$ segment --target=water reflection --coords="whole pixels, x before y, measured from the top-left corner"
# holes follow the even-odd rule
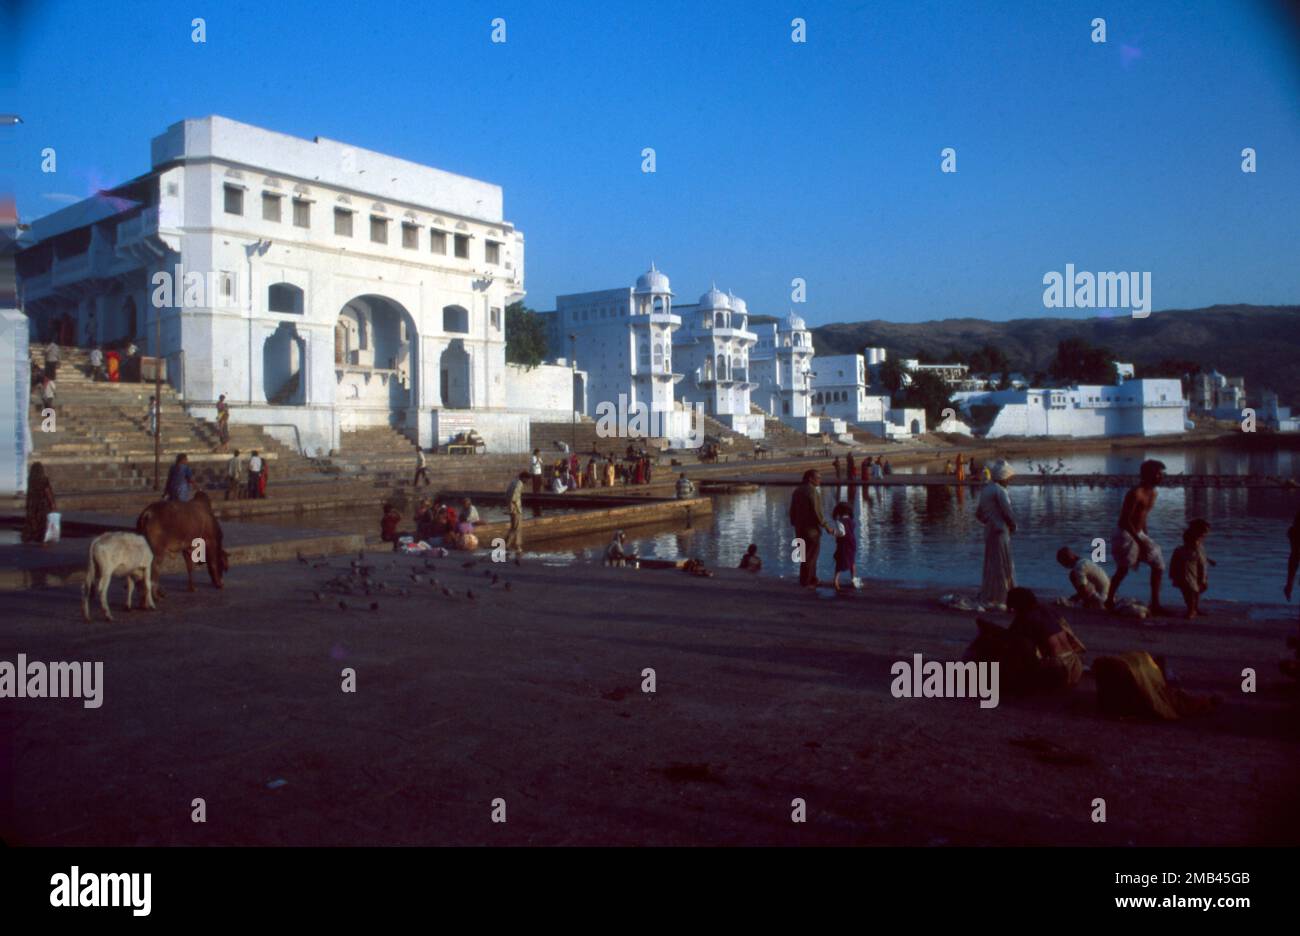
[[[979,584],[983,529],[974,516],[976,491],[950,486],[885,487],[824,484],[823,490],[827,515],[838,500],[849,503],[859,524],[858,574],[864,577],[931,583],[943,589],[975,590]],[[1219,563],[1211,572],[1209,598],[1280,602],[1287,548],[1285,532],[1300,507],[1300,491],[1272,488],[1162,488],[1148,528],[1169,557],[1190,520],[1201,516],[1212,525],[1206,552]],[[1054,562],[1057,549],[1066,544],[1082,555],[1089,554],[1098,538],[1106,543],[1106,570],[1116,570],[1108,549],[1125,491],[1121,488],[1053,486],[1012,486],[1008,492],[1021,527],[1012,542],[1019,583],[1055,594],[1068,591],[1063,570]],[[716,566],[735,567],[750,542],[758,543],[767,574],[797,576],[797,565],[790,561],[789,487],[782,486],[716,499],[713,519],[686,534],[629,535],[640,554],[662,558],[699,557]],[[1134,474],[1147,455],[1164,460],[1171,473],[1294,475],[1300,466],[1293,453],[1245,453],[1199,450],[1091,454],[1064,459],[1070,473]],[[1145,570],[1122,591],[1140,598],[1145,593]],[[824,543],[822,577],[830,575],[832,548]]]

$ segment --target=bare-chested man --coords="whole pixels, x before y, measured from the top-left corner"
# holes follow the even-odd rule
[[[1118,569],[1111,581],[1105,607],[1113,610],[1117,590],[1129,572],[1145,561],[1151,568],[1151,598],[1149,611],[1153,616],[1166,613],[1160,603],[1160,588],[1165,565],[1161,549],[1147,535],[1147,518],[1157,499],[1157,488],[1163,479],[1166,467],[1161,461],[1147,460],[1140,467],[1140,484],[1128,491],[1122,505],[1118,528],[1112,536],[1111,546]]]

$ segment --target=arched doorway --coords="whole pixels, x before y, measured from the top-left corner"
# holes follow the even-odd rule
[[[467,409],[471,407],[471,356],[465,348],[462,339],[453,339],[442,353],[440,364],[440,387],[443,406],[452,409]]]
[[[399,302],[377,295],[361,295],[344,304],[337,319],[334,332],[336,385],[335,406],[348,411],[341,422],[352,426],[375,425],[414,426],[418,408],[418,337],[413,317]]]
[[[282,323],[265,341],[263,347],[263,391],[267,402],[276,405],[302,405],[305,401],[305,388],[302,376],[305,342],[292,323]]]

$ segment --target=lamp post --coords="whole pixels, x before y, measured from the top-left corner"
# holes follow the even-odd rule
[[[160,490],[161,433],[161,307],[155,302],[155,357],[154,361],[155,381],[155,393],[153,399],[153,411],[151,415],[154,425],[154,451],[155,457],[153,486],[155,491]]]
[[[574,395],[573,408],[571,426],[571,438],[572,446],[571,451],[576,455],[576,435],[577,403],[578,405],[577,392],[576,343],[576,334],[570,333],[568,337],[570,341],[570,359],[573,376],[572,380]]]

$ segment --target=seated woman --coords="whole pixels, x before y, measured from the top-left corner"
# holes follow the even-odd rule
[[[1041,691],[1072,687],[1081,679],[1083,671],[1081,655],[1087,651],[1062,616],[1048,607],[1039,604],[1033,592],[1025,588],[1012,588],[1007,595],[1007,608],[1014,615],[1010,628],[1005,628],[983,619],[978,619],[979,635],[967,649],[964,660],[999,662],[1001,683],[1009,693]]]
[[[1035,688],[1050,689],[1069,687],[1077,684],[1083,673],[1082,655],[1087,648],[1079,641],[1064,618],[1050,607],[1039,604],[1034,593],[1027,588],[1019,587],[1009,590],[1007,598],[1007,608],[1014,616],[1009,630],[1030,643],[1038,654],[1038,669]]]

